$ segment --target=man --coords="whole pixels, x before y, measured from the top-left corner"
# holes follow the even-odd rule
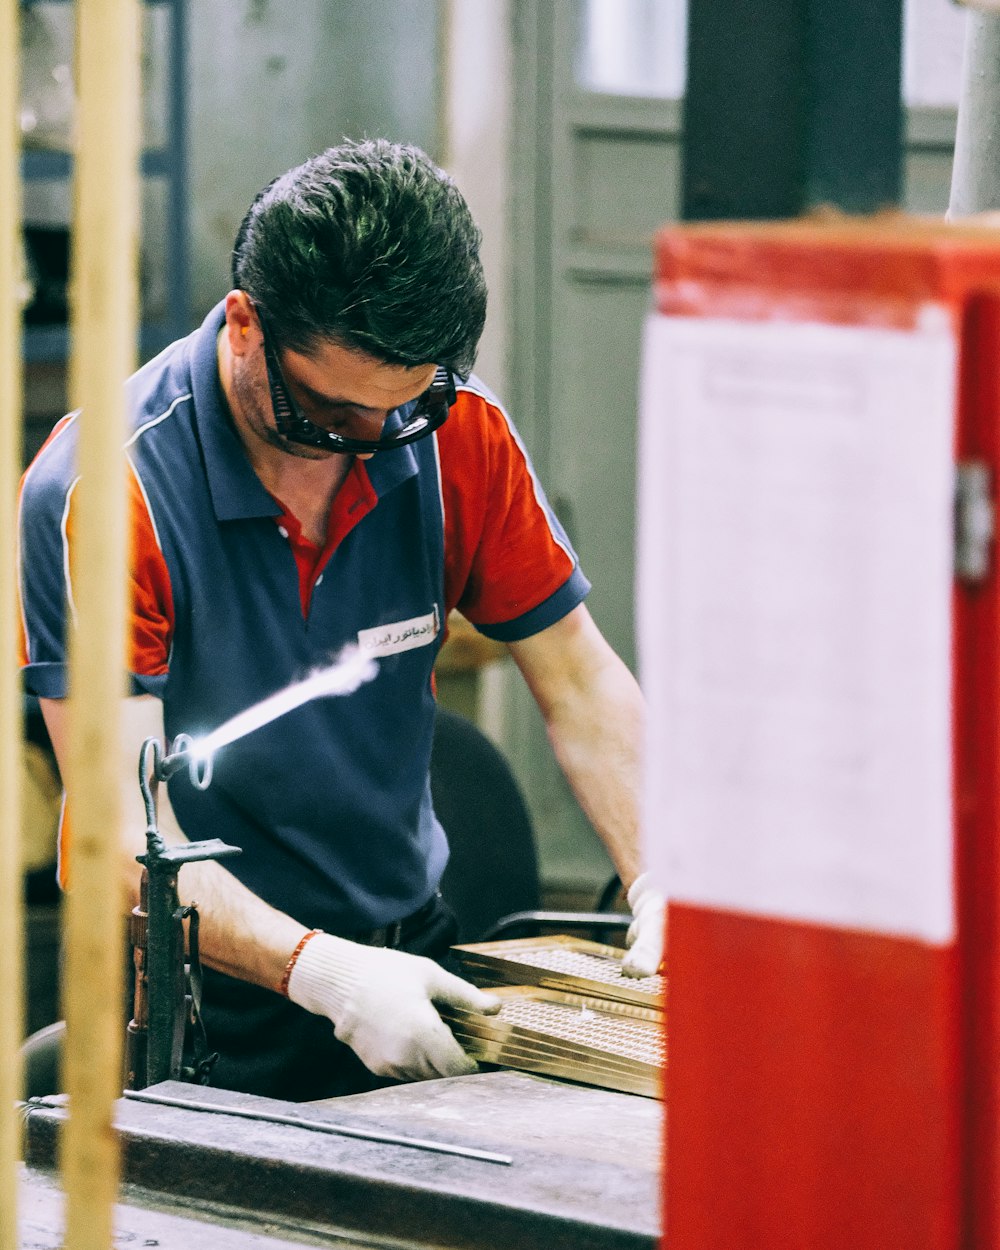
[[[455,927],[436,890],[448,851],[430,802],[428,770],[434,711],[432,668],[448,612],[456,606],[487,635],[507,642],[543,713],[559,762],[628,886],[635,916],[632,973],[652,972],[660,958],[662,904],[639,875],[635,809],[642,702],[634,680],[597,631],[583,604],[588,585],[503,409],[470,373],[486,310],[478,232],[453,182],[416,149],[377,141],[335,147],[276,180],[257,196],[239,230],[233,254],[233,289],[194,334],[170,347],[128,382],[133,429],[126,445],[133,517],[131,698],[126,702],[130,888],[134,894],[144,825],[133,773],[142,738],[203,732],[335,657],[347,645],[375,646],[378,675],[350,697],[316,700],[217,753],[211,787],[198,792],[182,773],[172,777],[160,824],[173,839],[221,836],[244,849],[236,860],[185,867],[181,891],[200,905],[206,1024],[219,1058],[212,1083],[273,1096],[305,1100],[364,1088],[377,1077],[417,1078],[473,1071],[433,1003],[495,1011],[496,1001],[440,967]],[[59,424],[25,476],[20,530],[26,686],[39,696],[57,756],[65,754],[65,604],[72,604],[71,541],[76,413]]]

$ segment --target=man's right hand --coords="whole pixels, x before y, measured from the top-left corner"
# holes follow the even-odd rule
[[[318,932],[304,944],[292,968],[287,987],[288,998],[311,1012],[327,1016],[333,1023],[336,1037],[351,1047],[369,1069],[379,1075],[409,1080],[470,1074],[478,1069],[435,1010],[434,1003],[490,1014],[499,1010],[500,1001],[441,968],[430,959],[389,949],[369,947]]]

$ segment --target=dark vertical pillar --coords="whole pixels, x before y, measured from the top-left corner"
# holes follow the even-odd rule
[[[169,156],[169,240],[167,249],[169,306],[167,312],[167,342],[189,333],[192,308],[190,276],[190,206],[188,116],[189,93],[188,70],[188,0],[172,0],[170,18]]]
[[[901,44],[902,40],[902,0],[690,0],[687,92],[684,117],[683,216],[687,219],[789,218],[822,203],[851,212],[867,212],[899,202],[902,160]]]

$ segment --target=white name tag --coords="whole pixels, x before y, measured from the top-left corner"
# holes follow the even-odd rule
[[[425,615],[394,623],[358,631],[358,645],[363,652],[371,656],[387,656],[430,644],[438,636],[440,625],[436,605],[432,612]]]

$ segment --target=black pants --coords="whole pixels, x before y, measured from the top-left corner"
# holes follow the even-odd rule
[[[210,1051],[219,1052],[208,1083],[212,1086],[292,1101],[309,1101],[370,1090],[395,1083],[368,1071],[350,1048],[336,1039],[331,1021],[308,1012],[277,993],[204,968],[202,1010]],[[456,939],[458,922],[438,895],[429,906],[414,917],[413,923],[404,922],[398,949],[446,963],[450,946]]]

